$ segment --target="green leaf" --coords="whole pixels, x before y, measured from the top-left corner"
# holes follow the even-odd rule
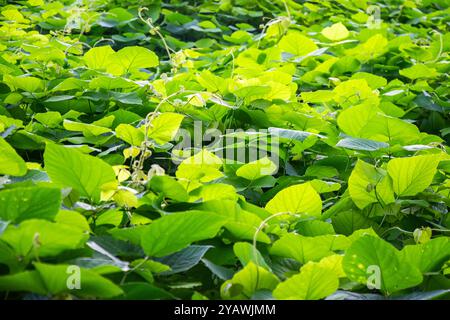
[[[258,228],[262,224],[262,219],[256,214],[241,209],[239,205],[236,204],[236,200],[223,200],[215,200],[204,202],[200,208],[207,211],[214,212],[223,216],[228,219],[224,227],[236,238],[242,240],[252,240]],[[257,241],[266,243],[270,243],[270,239],[263,231],[258,233]]]
[[[60,208],[61,202],[61,191],[57,188],[39,186],[41,187],[21,187],[0,191],[0,218],[3,220],[18,223],[24,220],[31,219],[40,219],[53,220]]]
[[[159,62],[158,56],[152,51],[148,49],[143,47],[133,46],[122,48],[122,49],[110,55],[108,59],[107,71],[112,74],[117,76],[132,72],[137,70],[141,68],[148,68],[158,66]]]
[[[338,183],[331,182],[315,179],[310,181],[309,182],[314,189],[320,194],[323,193],[327,193],[339,190],[341,187],[342,186]]]
[[[191,201],[196,198],[204,201],[224,199],[222,200],[233,200],[233,201],[237,200],[237,196],[236,189],[232,185],[219,183],[214,183],[216,184],[211,184],[205,185],[190,192],[190,199]]]
[[[238,242],[234,244],[233,249],[234,253],[244,267],[246,265],[250,262],[252,262],[259,266],[260,266],[270,271],[271,270],[269,266],[268,266],[260,252],[258,250],[254,250],[253,245],[250,244],[246,242]],[[255,253],[256,251],[256,255],[255,257]]]
[[[0,136],[0,174],[4,174],[14,176],[22,176],[26,174],[27,170],[26,163],[8,143]]]
[[[375,89],[386,86],[387,82],[388,81],[384,78],[371,73],[363,72],[358,72],[354,74],[353,74],[351,78],[352,79],[365,79],[368,85],[373,89]]]
[[[64,128],[69,131],[78,131],[82,132],[85,137],[93,137],[98,136],[111,131],[109,128],[101,127],[103,126],[98,126],[93,124],[89,124],[80,122],[76,122],[69,120],[65,119],[63,123]]]
[[[304,236],[311,237],[322,235],[331,234],[335,234],[335,232],[332,224],[324,221],[316,220],[305,220],[307,221],[302,221],[298,222],[295,228],[298,232],[299,234]]]
[[[413,80],[421,78],[434,78],[438,76],[436,69],[427,67],[425,64],[417,64],[413,66],[399,71],[400,75],[401,75]]]
[[[380,168],[377,168],[359,159],[349,178],[348,183],[349,187],[348,187],[350,195],[354,203],[361,209],[362,209],[372,203],[380,202],[384,205],[395,201],[390,179],[386,176],[386,172]]]
[[[108,45],[108,46],[95,47],[87,51],[84,56],[83,60],[87,67],[91,69],[105,70],[109,67],[110,63],[111,56],[115,53],[113,49]]]
[[[337,276],[327,268],[320,266],[316,266],[313,268],[307,268],[301,271],[299,274],[295,275],[278,285],[273,292],[274,298],[285,300],[316,300],[321,299],[333,293],[338,289],[339,283]]]
[[[290,31],[279,41],[278,47],[284,52],[292,54],[296,56],[304,56],[311,52],[312,52],[318,49],[317,45],[310,39],[302,34],[296,31]]]
[[[375,286],[379,283],[379,289],[388,295],[401,290],[415,286],[421,283],[423,279],[419,269],[402,259],[399,251],[395,249],[392,245],[377,237],[365,235],[354,242],[347,250],[343,262],[344,271],[349,279],[365,285],[368,284]]]
[[[214,92],[212,93],[218,92],[224,94],[227,90],[227,84],[228,84],[226,80],[214,74],[208,70],[203,70],[196,78],[200,85],[201,85],[210,92]]]
[[[389,144],[383,142],[379,142],[372,140],[359,138],[355,138],[349,137],[350,138],[345,138],[339,141],[336,145],[336,147],[341,147],[353,150],[364,151],[374,151],[386,148],[390,147],[389,146]]]
[[[329,166],[311,165],[306,169],[305,176],[309,176],[321,178],[329,178],[334,177],[339,175],[339,174],[336,168]]]
[[[288,234],[275,241],[270,250],[270,254],[294,259],[303,264],[309,261],[317,261],[327,256],[332,255],[334,250],[344,250],[349,246],[350,242],[345,236],[330,234],[312,237],[307,237],[296,234]]]
[[[99,201],[100,197],[100,191],[107,185],[113,185],[117,184],[114,171],[110,165],[98,158],[80,153],[79,151],[54,144],[47,144],[44,154],[45,169],[53,182],[64,186],[71,187],[79,192],[81,196],[86,197],[94,201]]]
[[[387,171],[393,182],[393,189],[398,196],[413,196],[427,188],[431,183],[436,172],[437,167],[440,161],[440,155],[423,155],[411,157],[392,159],[387,166]]]
[[[148,136],[153,139],[159,144],[164,144],[174,139],[177,132],[184,117],[183,115],[175,113],[170,113],[169,112],[161,114],[151,121],[151,125],[148,131]]]
[[[80,268],[67,265],[53,265],[41,263],[34,263],[35,267],[41,278],[48,292],[52,294],[71,293],[77,296],[86,297],[94,297],[109,298],[117,296],[123,293],[122,289],[109,280],[88,269]],[[79,289],[70,289],[67,284],[71,284],[69,277],[72,276],[77,276],[79,271]],[[76,286],[76,280],[72,283]]]
[[[140,300],[145,299],[143,300],[166,299],[175,299],[176,297],[164,290],[148,283],[140,282],[128,282],[122,286],[125,292],[124,299],[129,300]]]
[[[116,127],[116,136],[126,142],[132,146],[141,146],[141,145],[144,140],[144,133],[140,130],[129,124],[121,124]]]
[[[353,48],[345,50],[347,55],[355,56],[359,60],[363,62],[369,61],[378,57],[382,55],[387,51],[388,41],[382,34],[378,33],[368,39],[363,43]]]
[[[76,211],[62,210],[60,210],[56,216],[55,218],[55,222],[71,226],[71,227],[81,229],[79,230],[90,232],[90,227],[85,217],[80,213]]]
[[[375,117],[371,118],[361,132],[361,137],[379,141],[389,142],[392,145],[397,143],[404,145],[415,143],[422,137],[418,129],[415,125],[400,119],[386,116],[378,113]]]
[[[166,197],[181,202],[188,201],[189,197],[184,187],[177,181],[173,177],[167,176],[153,176],[149,183],[150,189],[156,192],[161,193]]]
[[[232,278],[234,273],[235,272],[231,269],[226,268],[222,266],[214,264],[214,263],[204,258],[203,257],[202,261],[209,270],[216,276],[222,280],[228,280]]]
[[[44,88],[44,81],[41,79],[35,77],[29,76],[17,76],[15,77],[10,75],[6,75],[3,77],[3,81],[10,86],[12,90],[22,89],[21,90],[34,93],[41,92]]]
[[[273,290],[279,282],[276,276],[264,268],[257,266],[253,262],[249,262],[244,268],[236,273],[235,274],[232,279],[224,282],[221,287],[221,295],[223,299],[250,299],[256,291],[265,289],[268,290]]]
[[[336,215],[332,217],[332,222],[333,226],[337,233],[340,233],[346,235],[350,235],[355,231],[361,229],[368,228],[376,224],[368,218],[362,213],[356,210],[351,210],[347,211],[343,210],[339,210]]]
[[[347,28],[341,22],[333,24],[329,27],[324,28],[321,33],[325,37],[330,40],[335,41],[339,41],[344,39],[348,37],[349,36],[349,32]]]
[[[27,271],[14,274],[0,276],[0,291],[4,292],[9,291],[26,291],[44,295],[48,293],[45,284],[37,271]]]
[[[440,237],[431,240],[424,244],[410,245],[405,246],[401,251],[401,255],[403,260],[414,266],[419,269],[422,273],[435,272],[439,271],[442,266],[450,259],[450,241],[448,237]]]
[[[219,169],[222,165],[222,160],[214,154],[209,151],[203,148],[201,151],[195,154],[195,155],[184,160],[182,162],[178,167],[176,173],[176,177],[179,179],[195,180],[199,180],[202,182],[208,182],[219,178],[223,176],[223,173]]]
[[[58,126],[62,121],[62,117],[60,113],[56,111],[49,111],[45,113],[38,113],[34,115],[34,118],[44,125],[50,128],[54,128]]]
[[[309,183],[302,184],[291,186],[280,191],[267,203],[265,209],[274,214],[284,212],[294,214],[300,214],[312,216],[320,216],[322,209],[322,202],[319,195]]]
[[[32,253],[42,257],[56,256],[64,251],[82,247],[88,237],[87,233],[79,228],[60,223],[53,223],[45,220],[32,219],[23,221],[20,225],[16,226],[10,225],[0,238],[10,245],[18,255],[25,257]]]
[[[146,254],[153,257],[161,257],[178,251],[186,247],[193,242],[214,237],[226,222],[225,218],[214,213],[201,211],[188,211],[183,213],[174,213],[166,215],[152,222],[141,235],[141,244]]]
[[[242,166],[236,171],[236,175],[252,181],[257,179],[263,176],[270,175],[274,174],[276,172],[277,168],[276,164],[271,161],[268,157],[265,157],[260,159],[246,164]]]
[[[343,107],[347,107],[352,106],[365,101],[367,102],[364,106],[368,106],[371,110],[376,112],[376,110],[372,104],[377,102],[378,98],[370,87],[365,79],[352,79],[339,83],[333,90],[334,94],[334,100]]]
[[[301,95],[302,99],[306,102],[313,103],[323,103],[331,101],[334,97],[334,93],[332,91],[326,90],[318,90],[316,91],[306,92],[302,92]]]
[[[180,251],[165,257],[158,259],[159,262],[170,267],[170,270],[165,271],[160,274],[166,275],[178,273],[186,271],[192,268],[197,265],[206,253],[212,246],[208,246],[192,245]]]
[[[271,135],[273,135],[282,138],[284,138],[292,140],[305,141],[308,137],[312,136],[316,136],[321,138],[325,137],[314,133],[303,131],[287,129],[271,127],[270,126],[268,130]]]

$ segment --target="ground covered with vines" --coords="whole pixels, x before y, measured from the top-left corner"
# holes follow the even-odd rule
[[[450,298],[450,158],[448,154],[450,137],[450,2],[446,0],[369,1],[363,0],[307,1],[280,0],[168,1],[102,0],[2,1],[0,8],[0,296],[5,299],[429,299]]]

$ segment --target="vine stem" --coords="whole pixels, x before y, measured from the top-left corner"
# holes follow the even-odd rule
[[[259,284],[259,264],[257,260],[257,253],[258,255],[257,246],[257,238],[259,234],[261,231],[271,219],[284,215],[290,215],[288,216],[298,217],[299,215],[291,213],[292,212],[279,212],[268,217],[261,222],[253,236],[253,245],[252,243],[253,258],[255,259],[256,265],[256,277],[255,290],[256,290]]]
[[[159,31],[153,24],[151,18],[149,18],[145,19],[142,15],[143,10],[144,11],[146,11],[149,9],[146,7],[141,7],[140,9],[139,7],[138,15],[140,19],[140,20],[149,26],[151,30],[149,31],[156,33],[160,38],[163,43],[163,44],[168,55],[170,61],[172,62],[172,58],[171,53],[170,51],[175,52],[174,50],[169,47],[164,37]]]
[[[166,102],[173,97],[182,93],[198,93],[197,91],[189,90],[185,90],[184,88],[175,92],[164,98],[159,102],[154,111],[148,113],[144,121],[145,131],[144,137],[144,141],[142,142],[140,150],[139,159],[137,160],[137,164],[134,164],[134,159],[132,159],[132,172],[131,174],[133,178],[133,182],[137,183],[136,176],[139,171],[142,170],[146,152],[148,149],[148,142],[149,144],[148,135],[148,131],[152,125],[151,123],[158,114],[160,107]]]

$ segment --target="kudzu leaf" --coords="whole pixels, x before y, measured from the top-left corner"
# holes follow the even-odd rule
[[[400,75],[402,75],[408,78],[413,80],[421,78],[433,78],[437,77],[438,73],[437,73],[436,69],[427,67],[425,64],[417,64],[413,66],[399,71]]]
[[[12,247],[17,254],[24,257],[28,255],[32,252],[36,255],[42,257],[48,257],[55,256],[66,250],[81,248],[84,244],[88,237],[87,233],[79,228],[60,223],[54,223],[49,221],[37,219],[30,219],[22,222],[17,226],[10,225],[7,230],[3,233],[1,239]]]
[[[45,147],[44,157],[45,169],[52,181],[62,186],[71,187],[79,192],[81,196],[89,198],[95,202],[99,201],[101,189],[108,185],[113,185],[117,184],[115,173],[111,166],[102,160],[92,156],[83,154],[76,150],[50,143]]]
[[[277,286],[273,292],[274,298],[285,300],[316,300],[324,298],[338,290],[339,282],[337,275],[329,270],[331,269],[321,266],[315,266],[312,268],[302,268],[300,273],[289,278]]]
[[[378,102],[378,97],[369,86],[365,79],[351,79],[338,84],[333,90],[334,96],[334,100],[339,104],[344,107],[348,107],[356,104],[361,103],[366,100],[373,102]]]
[[[224,227],[236,238],[244,240],[253,240],[255,234],[258,228],[262,224],[262,219],[257,215],[251,212],[241,209],[239,205],[237,204],[235,199],[229,200],[223,199],[225,200],[213,200],[202,203],[200,207],[203,210],[214,212],[223,216],[228,219]],[[266,243],[270,243],[270,239],[264,232],[260,231],[257,237],[257,241]]]
[[[143,47],[134,46],[130,46],[121,49],[108,57],[107,71],[112,74],[118,76],[135,71],[141,68],[148,68],[157,66],[159,62],[158,56],[152,51],[148,49]]]
[[[183,115],[175,113],[171,113],[167,112],[160,115],[153,119],[147,133],[149,137],[153,139],[159,144],[164,144],[174,139],[177,132],[184,117]]]
[[[334,273],[338,278],[346,278],[342,265],[342,263],[344,256],[340,254],[335,254],[328,256],[321,259],[320,261],[316,262],[309,262],[302,266],[301,271],[304,271],[310,268],[312,269],[318,267],[322,267],[328,269],[330,273]]]
[[[77,228],[83,231],[90,231],[90,227],[84,215],[76,211],[62,210],[60,210],[56,216],[54,220],[59,223],[62,224],[68,225],[72,227]]]
[[[312,237],[307,237],[296,234],[287,234],[275,242],[270,250],[270,254],[294,259],[303,264],[310,261],[318,261],[324,257],[332,255],[334,250],[344,250],[349,246],[350,242],[345,236],[330,234]]]
[[[170,270],[165,271],[160,274],[166,275],[178,273],[186,271],[192,268],[197,265],[206,253],[212,246],[191,245],[184,249],[180,251],[165,257],[158,259],[159,262],[170,267]]]
[[[294,140],[302,141],[302,142],[311,136],[316,136],[322,138],[324,138],[325,137],[318,134],[317,134],[309,132],[296,130],[286,129],[281,128],[269,127],[269,129],[268,130],[270,134],[278,137],[283,138]]]
[[[311,237],[322,235],[331,234],[335,234],[334,230],[333,225],[327,222],[319,220],[306,220],[304,221],[300,221],[300,222],[296,224],[295,228],[299,234],[304,236]]]
[[[264,268],[257,265],[250,261],[243,269],[234,274],[233,278],[223,283],[220,290],[222,299],[250,299],[256,291],[265,289],[273,291],[279,282],[278,278],[273,274]]]
[[[388,148],[389,144],[372,140],[367,139],[357,138],[348,137],[341,140],[336,144],[336,147],[341,147],[353,150],[364,151],[375,151],[381,149]]]
[[[200,85],[201,85],[210,92],[214,92],[212,93],[218,92],[224,94],[227,90],[227,86],[228,84],[226,80],[214,74],[208,70],[203,70],[196,78]]]
[[[25,271],[18,273],[0,276],[0,291],[26,291],[43,295],[47,294],[48,292],[44,282],[37,271]]]
[[[361,132],[361,137],[364,138],[380,141],[387,142],[392,145],[397,143],[404,145],[414,143],[421,138],[421,134],[417,127],[413,124],[405,121],[404,120],[386,116],[378,113],[375,117],[371,118]]]
[[[178,167],[176,173],[176,177],[179,179],[195,180],[199,180],[202,182],[208,182],[214,180],[223,176],[223,173],[219,169],[222,165],[222,160],[214,154],[206,149],[202,149],[201,151],[195,154],[195,155],[184,160],[182,162]]]
[[[61,202],[61,193],[60,189],[52,187],[37,186],[35,187],[19,187],[0,191],[0,220],[10,221],[18,223],[24,220],[31,219],[40,219],[53,220],[60,208]]]
[[[168,214],[156,220],[149,225],[141,235],[141,244],[146,254],[152,257],[162,257],[180,250],[186,247],[196,241],[212,238],[216,235],[223,225],[226,223],[227,219],[211,212],[197,211],[189,211],[181,213],[174,213]]]
[[[373,105],[363,103],[358,105],[352,106],[342,111],[337,118],[337,122],[342,131],[347,134],[354,137],[362,137],[364,130],[365,126],[374,118],[379,110],[378,108],[371,106]]]
[[[0,174],[15,176],[22,176],[26,174],[27,170],[26,163],[8,143],[0,136]]]
[[[252,181],[257,179],[263,176],[270,175],[274,174],[277,169],[277,165],[267,157],[265,157],[260,159],[246,164],[242,166],[236,171],[236,175]]]
[[[89,124],[80,122],[76,122],[69,120],[65,119],[63,123],[64,128],[69,131],[78,131],[82,132],[85,137],[93,137],[101,135],[110,132],[111,130],[102,126],[98,126],[94,124]]]
[[[383,55],[388,49],[388,41],[382,34],[378,33],[368,39],[363,43],[353,48],[346,50],[346,54],[351,56],[355,56],[359,60],[362,62],[366,62],[376,58]]]
[[[64,293],[71,293],[77,296],[86,297],[94,297],[109,298],[117,296],[123,293],[122,289],[110,280],[103,277],[91,270],[67,265],[54,265],[43,263],[34,263],[35,267],[42,281],[45,285],[47,292],[54,295]],[[79,288],[75,290],[69,287],[68,284],[76,285],[75,280],[72,284],[69,277],[72,275],[73,277],[79,276]]]
[[[366,80],[368,85],[373,89],[375,89],[386,86],[387,82],[388,81],[384,78],[371,73],[363,72],[356,72],[358,73],[353,74],[351,78],[352,79],[364,79]]]
[[[387,242],[380,238],[368,235],[365,235],[354,242],[347,250],[343,262],[344,271],[349,279],[356,282],[374,287],[379,286],[378,289],[387,294],[391,294],[398,291],[418,285],[423,281],[422,276],[418,268],[401,258],[400,252]]]
[[[61,115],[59,112],[55,111],[47,111],[49,112],[42,113],[38,113],[34,115],[34,118],[44,125],[50,128],[54,128],[58,126],[63,120]]]
[[[246,242],[238,242],[234,244],[233,249],[234,253],[244,267],[246,265],[250,262],[252,262],[259,266],[263,267],[268,270],[271,271],[270,267],[269,267],[261,254],[257,249],[255,251],[251,244]],[[256,255],[255,257],[255,253],[256,251]]]
[[[115,53],[113,49],[108,45],[106,46],[96,47],[92,48],[85,53],[83,60],[87,67],[93,69],[105,70],[109,67],[110,63],[110,57]]]
[[[294,214],[300,214],[312,216],[320,216],[322,209],[322,202],[319,195],[309,183],[302,184],[291,186],[284,189],[277,193],[266,205],[265,209],[274,214],[284,212]]]
[[[130,300],[140,300],[144,299],[148,300],[161,299],[175,299],[176,297],[167,291],[146,282],[128,282],[122,286],[123,290],[125,291],[123,299]]]
[[[318,49],[317,45],[310,39],[304,35],[299,32],[295,31],[291,31],[284,35],[277,46],[284,52],[292,54],[296,56],[303,56]]]
[[[3,80],[7,85],[9,85],[12,90],[22,89],[23,91],[35,93],[40,92],[44,89],[44,82],[42,79],[30,76],[18,76],[4,75]]]
[[[383,205],[394,202],[394,196],[391,183],[384,170],[375,167],[361,160],[358,160],[348,180],[349,187],[348,187],[350,195],[354,203],[361,209],[362,209],[372,203],[380,202],[381,201]]]
[[[190,201],[201,199],[205,202],[211,200],[218,200],[220,199],[237,201],[237,194],[236,190],[232,185],[219,183],[213,184],[208,184],[194,190],[190,192]]]
[[[335,41],[339,41],[344,39],[348,37],[349,36],[349,32],[347,28],[340,22],[332,25],[323,29],[321,33],[325,37],[330,40]]]
[[[342,186],[338,183],[331,182],[315,179],[308,182],[311,184],[311,185],[319,194],[331,192],[339,190],[341,187]]]
[[[150,189],[156,192],[161,193],[166,197],[178,201],[182,202],[187,201],[189,197],[184,187],[177,181],[173,177],[167,176],[153,176],[149,183]]]
[[[387,171],[393,182],[393,189],[398,196],[413,196],[422,191],[430,185],[436,172],[437,167],[440,161],[440,154],[434,155],[425,155],[392,159],[387,166]]]
[[[145,138],[144,133],[140,130],[129,124],[121,124],[116,127],[115,132],[116,130],[116,136],[126,142],[132,146],[135,146],[140,147]]]
[[[426,243],[422,244],[410,245],[405,246],[401,251],[402,258],[410,264],[418,268],[422,273],[435,272],[439,271],[446,261],[450,260],[450,242],[448,237],[441,237],[430,240]]]

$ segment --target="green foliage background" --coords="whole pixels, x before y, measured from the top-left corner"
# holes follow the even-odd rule
[[[305,1],[282,0],[168,1],[70,1],[7,1],[0,9],[0,290],[5,299],[63,299],[88,298],[137,299],[433,299],[450,297],[450,217],[450,159],[448,155],[450,134],[450,2],[446,0],[369,1],[363,0]],[[271,150],[280,163],[264,158],[248,163],[221,159],[213,153],[219,146],[209,142],[175,154],[174,147],[180,140],[179,131],[194,132],[194,121],[201,121],[202,130],[219,129],[266,130],[268,139],[279,138],[280,150]],[[227,145],[227,149],[251,148],[255,135],[242,133],[241,141]],[[171,162],[176,155],[182,164]]]

